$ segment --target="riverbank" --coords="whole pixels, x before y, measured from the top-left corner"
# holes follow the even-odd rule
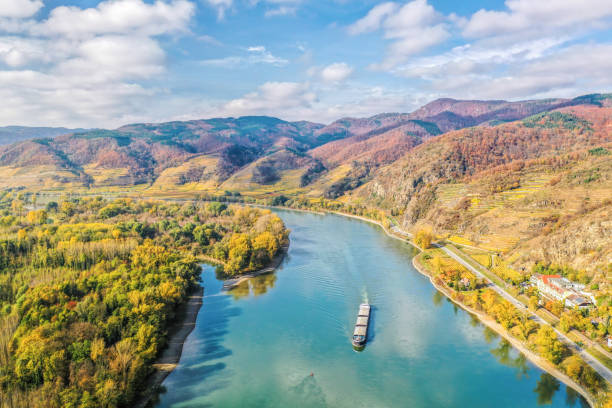
[[[431,284],[439,291],[454,303],[463,309],[477,317],[481,322],[504,338],[529,359],[536,366],[552,375],[581,394],[587,401],[591,407],[596,408],[593,396],[582,386],[568,376],[548,361],[537,355],[530,350],[521,342],[517,339],[511,336],[505,329],[489,316],[466,305],[454,299],[449,289],[438,285],[434,281],[432,276],[427,272],[425,267],[418,262],[418,255],[413,258],[412,263],[416,270],[420,273],[429,278]],[[405,237],[398,236],[387,230],[381,222],[370,219],[360,216],[333,211],[328,211],[330,213],[356,219],[378,225],[388,236],[408,243],[423,253],[423,250]]]
[[[374,220],[370,218],[363,217],[360,215],[347,214],[337,211],[328,211],[327,214],[333,214],[340,215],[344,217],[352,218],[363,221],[368,222],[371,224],[378,225],[387,235],[391,237],[407,243],[411,245],[420,251],[423,251],[423,249],[413,242],[409,240],[405,237],[398,236],[391,232],[384,226],[382,222]]]
[[[204,288],[200,284],[189,297],[189,300],[179,308],[175,325],[170,328],[167,346],[153,365],[155,371],[150,377],[148,381],[145,393],[135,406],[137,408],[143,408],[151,406],[158,394],[159,388],[165,379],[176,367],[180,360],[184,343],[189,335],[195,327],[198,314],[201,308]]]
[[[241,275],[235,278],[225,280],[223,286],[223,290],[230,290],[238,286],[243,282],[255,277],[262,275],[268,274],[274,272],[280,265],[284,259],[288,251],[289,244],[282,246],[279,252],[272,261],[270,265],[257,271],[246,274]]]
[[[471,314],[476,316],[481,322],[508,341],[514,347],[527,357],[530,361],[542,370],[547,372],[568,386],[580,393],[586,400],[592,408],[596,407],[595,402],[592,396],[586,389],[549,362],[528,349],[522,342],[512,336],[499,324],[494,319],[482,312],[470,307],[452,297],[453,292],[447,287],[436,284],[433,277],[419,261],[416,255],[412,261],[414,268],[423,275],[429,278],[431,284],[439,291],[455,304]]]

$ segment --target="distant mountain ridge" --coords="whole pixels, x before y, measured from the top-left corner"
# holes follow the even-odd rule
[[[448,132],[476,126],[489,127],[570,106],[586,105],[603,108],[610,105],[611,94],[591,94],[572,99],[551,99],[514,102],[500,101],[466,101],[444,98],[433,101],[411,113],[385,113],[366,118],[344,118],[327,125],[304,121],[290,122],[268,116],[253,116],[158,123],[140,123],[126,125],[114,130],[80,130],[39,128],[29,131],[22,129],[20,134],[34,137],[26,141],[0,147],[0,169],[12,176],[0,185],[7,187],[17,185],[36,187],[59,186],[68,183],[75,186],[135,185],[140,184],[180,186],[192,184],[209,189],[226,188],[236,190],[274,185],[289,180],[291,188],[303,188],[321,178],[323,192],[333,189],[332,197],[365,183],[376,168],[394,163],[418,145]],[[29,168],[27,178],[19,169]],[[350,180],[339,187],[338,180]],[[325,182],[325,174],[331,174]]]
[[[51,138],[70,133],[86,131],[88,129],[77,128],[79,129],[72,129],[61,127],[38,127],[16,126],[5,126],[0,128],[0,145],[10,144],[34,138]]]

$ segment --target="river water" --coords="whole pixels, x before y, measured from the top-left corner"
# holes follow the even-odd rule
[[[291,245],[285,260],[275,274],[258,277],[229,292],[221,291],[222,282],[216,279],[214,268],[205,266],[202,277],[205,294],[195,329],[187,339],[179,365],[163,383],[167,391],[161,395],[158,407],[539,407],[588,407],[581,396],[535,366],[469,314],[453,305],[413,268],[411,261],[414,252],[408,244],[388,237],[376,226],[361,221],[333,215],[319,215],[300,212],[277,211],[291,230]],[[359,304],[367,299],[374,307],[368,343],[363,353],[352,350],[350,340]]]

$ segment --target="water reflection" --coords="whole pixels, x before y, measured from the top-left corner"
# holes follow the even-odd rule
[[[491,343],[499,337],[499,334],[487,326],[485,326],[483,332],[484,338],[486,342],[490,344]]]
[[[445,295],[439,291],[437,290],[436,289],[433,293],[432,300],[434,305],[438,307],[442,305],[443,300],[445,299]]]
[[[230,320],[240,316],[241,310],[233,305],[229,297],[225,296],[219,296],[222,283],[210,278],[210,269],[205,268],[202,276],[205,288],[201,311],[198,316],[197,326],[206,328],[206,330],[196,330],[193,334],[183,350],[183,354],[180,365],[164,383],[165,387],[176,392],[166,394],[163,398],[166,406],[185,399],[191,399],[204,396],[229,386],[230,379],[226,364],[224,360],[233,354],[225,342],[225,338],[228,333],[228,325]],[[197,377],[198,383],[194,381]]]
[[[560,386],[560,382],[556,378],[551,375],[547,373],[543,373],[537,383],[536,387],[534,391],[537,395],[537,401],[538,405],[550,405],[552,402],[554,394],[559,390]]]
[[[571,388],[566,386],[566,404],[571,407],[576,406],[582,408],[589,408],[589,404],[578,392]]]
[[[483,324],[481,322],[476,315],[470,314],[470,325],[473,327],[479,327]]]
[[[262,275],[246,280],[242,282],[234,288],[228,291],[232,296],[236,300],[247,297],[251,295],[256,296],[262,295],[268,292],[268,290],[274,287],[277,277],[275,273]]]
[[[506,340],[502,339],[497,347],[491,350],[491,354],[493,354],[501,364],[517,369],[517,378],[520,379],[524,377],[528,377],[529,368],[527,364],[527,360],[524,354],[518,353],[518,357],[513,357],[513,349],[510,343]]]

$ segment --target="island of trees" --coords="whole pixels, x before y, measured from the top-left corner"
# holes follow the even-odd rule
[[[167,341],[169,327],[179,307],[198,284],[201,260],[217,261],[226,275],[236,275],[266,266],[288,242],[288,232],[280,218],[266,210],[199,202],[182,204],[126,199],[107,201],[101,198],[76,199],[48,203],[44,209],[26,208],[22,200],[5,193],[0,200],[0,407],[130,407],[135,403],[153,370],[152,364]]]

